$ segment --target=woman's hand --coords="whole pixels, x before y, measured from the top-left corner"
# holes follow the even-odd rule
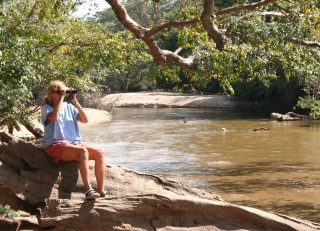
[[[51,93],[51,97],[53,102],[53,108],[54,108],[52,112],[47,115],[46,123],[51,122],[55,122],[57,121],[62,110],[63,104],[64,99],[66,94],[66,89],[62,89],[54,91]]]
[[[76,93],[69,93],[69,95],[71,99],[73,102],[78,100],[76,98]],[[74,89],[69,89],[72,90]]]
[[[66,95],[66,89],[61,89],[60,92],[60,102],[63,102]]]

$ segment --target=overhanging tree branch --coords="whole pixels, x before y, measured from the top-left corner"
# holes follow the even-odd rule
[[[241,17],[239,17],[239,20],[250,18],[255,16],[270,17],[287,17],[287,15],[282,13],[283,12],[252,12],[254,13],[250,13],[245,15]]]
[[[175,52],[173,52],[166,50],[162,50],[162,51],[166,57],[166,59],[177,64],[179,64],[179,66],[189,69],[191,69],[193,65],[194,60],[193,56],[187,57],[189,58],[184,58],[179,55]]]
[[[148,30],[148,28],[146,28],[140,25],[131,18],[128,14],[125,8],[121,3],[119,0],[106,0],[106,1],[112,8],[116,15],[116,16],[121,23],[129,30],[139,38],[143,39]]]
[[[31,10],[27,16],[28,21],[32,16],[34,13],[36,6],[37,8],[38,2],[39,1],[36,1],[33,6]]]
[[[214,23],[212,19],[212,14],[213,10],[214,0],[204,0],[204,8],[201,17],[201,21],[204,28],[207,32],[208,36],[215,41],[216,45],[216,48],[220,51],[224,50],[224,46],[227,41],[226,37],[224,35],[221,30],[219,30],[217,26]]]
[[[65,46],[72,46],[85,47],[89,47],[93,45],[94,43],[95,42],[90,43],[86,43],[72,42],[61,42],[59,43],[58,43],[50,45],[46,45],[45,47],[50,49],[48,51],[51,53],[58,49],[60,48],[58,47]]]
[[[315,42],[311,41],[302,41],[295,38],[289,38],[288,40],[296,44],[297,44],[308,47],[315,48],[320,48],[320,43]]]
[[[169,22],[151,29],[143,27],[133,20],[128,14],[126,10],[119,0],[106,0],[112,8],[116,15],[119,21],[130,31],[145,42],[149,49],[152,56],[154,60],[157,65],[163,65],[168,60],[173,62],[183,67],[188,68],[192,67],[193,59],[191,58],[184,58],[173,52],[167,50],[163,50],[159,47],[153,37],[159,32],[165,29],[172,27],[178,27],[191,25],[197,23],[198,19],[194,19],[183,21],[177,21]]]
[[[166,61],[165,55],[163,53],[154,40],[154,35],[149,33],[150,29],[143,27],[133,20],[128,14],[125,8],[120,2],[119,0],[106,0],[106,1],[112,8],[116,15],[116,16],[121,23],[138,38],[142,39],[146,44],[147,45],[154,60],[157,65],[163,65]]]
[[[222,15],[241,10],[256,8],[276,1],[278,0],[264,0],[254,3],[247,4],[230,7],[219,11],[215,13],[213,13],[214,0],[203,0],[203,10],[201,14],[200,20],[196,18],[183,21],[173,21],[151,28],[147,28],[140,25],[129,16],[125,8],[119,0],[105,0],[111,7],[119,21],[123,24],[125,28],[132,32],[136,37],[144,41],[148,47],[153,59],[157,65],[162,65],[169,61],[171,61],[183,67],[188,68],[192,67],[194,58],[191,56],[188,58],[181,57],[178,53],[161,49],[155,40],[155,35],[161,31],[173,27],[180,27],[187,26],[198,23],[200,21],[203,27],[207,32],[208,36],[216,43],[216,49],[222,51],[227,41],[227,37],[223,31],[219,29],[212,19],[212,15]],[[154,2],[158,2],[158,0],[153,0]]]
[[[278,0],[261,0],[263,1],[252,3],[246,4],[233,6],[228,8],[223,9],[215,13],[216,16],[220,16],[226,14],[232,13],[233,12],[248,9],[252,9],[265,5],[269,4],[273,2],[275,2]]]

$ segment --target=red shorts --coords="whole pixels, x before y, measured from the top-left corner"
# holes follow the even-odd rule
[[[63,141],[59,141],[57,142],[52,144],[45,148],[44,149],[45,152],[52,158],[56,165],[57,164],[58,164],[60,160],[62,155],[67,147],[71,145],[70,143]],[[78,145],[82,145],[84,144],[80,144]]]

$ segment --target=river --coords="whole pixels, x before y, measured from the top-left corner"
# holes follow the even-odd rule
[[[107,162],[138,171],[176,180],[192,187],[202,188],[220,195],[225,200],[235,204],[259,208],[263,210],[287,215],[320,223],[320,121],[271,122],[268,115],[254,112],[240,112],[224,109],[156,108],[118,108],[114,110],[112,122],[82,128],[83,140],[105,150]],[[257,128],[263,128],[256,131],[251,131]]]

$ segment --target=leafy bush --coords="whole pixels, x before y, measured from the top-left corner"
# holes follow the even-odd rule
[[[4,217],[11,218],[18,216],[18,212],[15,211],[11,209],[9,205],[4,205],[0,204],[0,216]]]

